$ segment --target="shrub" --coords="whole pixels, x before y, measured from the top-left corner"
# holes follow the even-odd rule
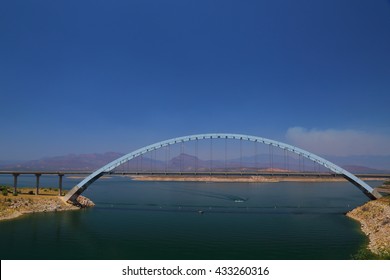
[[[390,253],[387,251],[382,252],[378,254],[376,254],[370,251],[369,249],[365,248],[360,248],[357,253],[351,256],[353,260],[389,260],[390,258]]]
[[[33,195],[34,195],[34,191],[30,190],[28,193],[28,194]]]
[[[390,218],[388,217],[386,217],[382,222],[382,226],[389,224],[390,224]]]
[[[7,196],[8,195],[8,191],[7,188],[2,188],[2,192],[3,196]]]
[[[360,248],[357,253],[353,255],[352,254],[352,259],[357,260],[372,260],[379,259],[379,256],[373,253],[369,250],[366,248]]]

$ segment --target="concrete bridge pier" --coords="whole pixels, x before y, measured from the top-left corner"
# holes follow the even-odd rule
[[[36,176],[36,195],[40,194],[39,193],[39,186],[40,178],[41,174],[37,174],[39,173],[35,174]]]
[[[17,173],[13,173],[14,179],[14,186],[13,184],[14,189],[13,194],[16,195],[17,195],[17,177],[20,175]]]
[[[59,196],[62,196],[62,182],[64,174],[58,174],[59,178]]]

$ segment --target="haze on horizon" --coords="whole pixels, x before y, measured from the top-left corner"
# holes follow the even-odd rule
[[[26,160],[58,155],[96,153],[112,151],[125,153],[149,144],[174,137],[200,133],[225,132],[255,135],[282,141],[322,155],[346,156],[357,155],[390,155],[390,5],[390,1],[347,0],[315,1],[303,0],[249,1],[153,1],[74,1],[17,1],[6,0],[0,2],[0,101],[1,107],[0,160]]]

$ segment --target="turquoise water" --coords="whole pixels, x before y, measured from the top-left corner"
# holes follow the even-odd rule
[[[136,182],[124,177],[114,177],[95,182],[84,194],[96,203],[95,208],[65,212],[29,214],[17,219],[0,223],[0,237],[2,241],[0,255],[1,259],[349,259],[367,241],[359,229],[359,224],[346,217],[344,213],[353,208],[364,203],[367,199],[358,189],[348,182],[301,183],[297,182],[267,183],[201,183],[179,182]],[[79,180],[66,179],[64,184],[69,188]],[[51,177],[52,185],[56,185],[56,177]],[[34,184],[34,177],[30,177],[31,182],[29,186]],[[0,177],[4,182],[11,178]]]

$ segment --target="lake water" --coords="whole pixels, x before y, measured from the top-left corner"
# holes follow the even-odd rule
[[[213,183],[171,182],[138,182],[120,176],[107,179],[99,179],[83,194],[97,203],[94,208],[77,211],[29,214],[17,219],[0,223],[0,237],[2,241],[0,252],[0,259],[349,259],[368,241],[361,231],[358,223],[346,217],[344,213],[369,200],[358,189],[348,182],[330,182],[312,183],[292,182],[270,183]],[[35,176],[19,176],[19,186],[34,186]],[[42,185],[56,186],[58,178],[41,176]],[[69,188],[77,183],[79,179],[64,179],[65,188]],[[12,177],[0,176],[0,184],[12,184]],[[374,187],[382,182],[368,182]]]

